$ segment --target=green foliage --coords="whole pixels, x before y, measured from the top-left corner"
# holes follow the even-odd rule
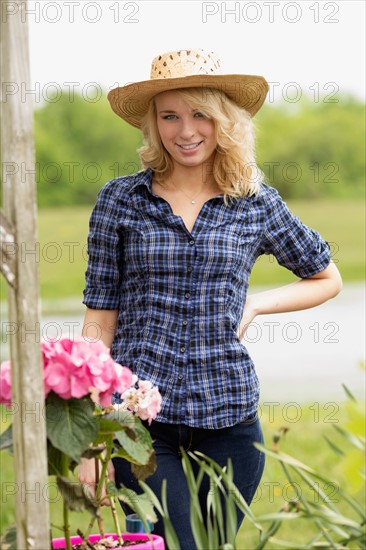
[[[7,550],[18,550],[17,546],[16,531],[16,526],[14,525],[10,525],[1,537],[0,541],[1,547],[2,549]]]
[[[96,102],[87,102],[78,94],[69,95],[65,92],[56,102],[45,104],[35,112],[36,174],[39,207],[48,206],[91,204],[95,203],[97,192],[105,182],[117,176],[132,173],[139,169],[140,165],[136,150],[141,142],[141,133],[114,115],[105,96]]]
[[[285,198],[344,197],[358,197],[363,195],[364,161],[365,142],[363,132],[364,105],[354,98],[341,97],[338,103],[314,102],[305,98],[299,103],[274,105],[267,103],[254,118],[258,129],[258,162],[266,176],[266,182],[278,188]],[[36,171],[39,207],[49,206],[93,204],[99,189],[108,181],[117,176],[134,173],[142,167],[135,149],[142,144],[141,132],[127,124],[113,113],[105,96],[94,102],[87,101],[77,94],[70,95],[65,92],[57,101],[46,103],[35,112]]]
[[[93,516],[98,517],[99,509],[97,502],[91,496],[86,485],[82,484],[76,484],[67,477],[63,476],[57,476],[57,485],[60,492],[69,509],[78,512],[86,510]]]
[[[353,483],[344,470],[347,457],[356,448],[331,426],[340,425],[346,432],[350,430],[359,437],[363,433],[358,430],[364,426],[364,403],[359,402],[361,416],[353,417],[353,413],[348,410],[348,402],[301,404],[301,420],[289,423],[283,413],[283,403],[273,408],[262,406],[261,419],[265,440],[269,442],[274,432],[278,432],[284,424],[290,427],[288,434],[281,438],[281,452],[298,458],[300,462],[315,471],[325,473],[330,484],[315,479],[312,487],[297,478],[296,482],[308,501],[321,505],[323,501],[318,490],[322,491],[331,504],[336,504],[341,516],[361,522],[361,513],[365,513],[365,495],[362,474],[357,473],[357,477],[362,485],[358,492],[354,493]],[[282,540],[291,540],[296,541],[286,548],[305,547],[306,541],[313,540],[313,548],[321,547],[321,542],[317,543],[318,529],[314,523],[296,511],[296,507],[290,509],[295,493],[283,471],[279,459],[268,457],[262,482],[251,506],[251,510],[255,518],[268,517],[263,522],[264,528],[268,530],[277,516],[269,516],[284,508],[279,519],[286,513],[290,518],[292,514],[296,515],[296,521],[289,519],[283,521],[277,536],[272,532],[272,536]],[[0,475],[3,490],[0,520],[0,532],[4,533],[6,528],[14,522],[15,514],[15,503],[13,459],[8,453],[0,453],[1,459]],[[238,549],[254,549],[259,544],[258,540],[259,536],[257,527],[246,518],[237,536],[236,545]],[[62,510],[60,498],[53,491],[49,493],[52,525],[62,525]],[[150,492],[150,497],[156,509],[171,526],[166,503],[166,486],[162,491],[162,503]],[[77,527],[87,524],[89,518],[86,512],[80,513],[70,512],[71,532],[76,532]],[[115,530],[109,507],[105,506],[101,510],[106,532],[111,532]],[[10,412],[0,406],[3,431],[7,428],[11,417]],[[324,435],[343,451],[344,458],[338,456],[325,440]],[[266,543],[266,550],[282,548],[273,540]],[[357,512],[347,501],[344,495],[351,497],[361,511]],[[174,538],[170,539],[166,536],[167,545],[172,548],[179,548]],[[351,549],[361,548],[360,543],[351,542],[345,547]],[[170,530],[165,529],[169,536],[174,536]],[[350,424],[355,421],[357,426],[353,428]]]
[[[140,480],[140,484],[144,492],[152,503],[155,509],[158,511],[162,518],[164,525],[164,538],[167,543],[168,547],[176,550],[180,550],[180,544],[170,519],[169,512],[167,504],[167,481],[165,478],[162,482],[161,493],[161,498],[162,502],[161,503],[155,494],[147,484]]]
[[[152,501],[148,494],[140,494],[138,495],[133,491],[123,486],[117,489],[113,482],[107,482],[107,491],[109,496],[116,498],[125,503],[133,509],[134,509],[144,526],[146,532],[150,532],[149,523],[147,522],[156,522],[157,518]]]
[[[47,437],[51,445],[66,455],[73,461],[79,462],[83,453],[92,441],[96,438],[98,431],[98,426],[94,414],[94,405],[89,397],[80,399],[71,398],[67,400],[63,399],[56,394],[52,392],[47,396],[46,421]]]
[[[340,483],[336,483],[339,501],[335,501],[324,488],[335,486],[334,480],[300,460],[280,450],[280,444],[289,428],[281,428],[273,435],[273,444],[271,450],[260,444],[254,445],[280,466],[288,485],[293,489],[293,497],[285,501],[278,511],[269,510],[265,513],[257,514],[249,507],[234,484],[232,466],[229,458],[227,467],[222,468],[213,460],[199,452],[182,453],[182,463],[190,494],[190,523],[197,548],[204,548],[208,550],[233,550],[237,548],[252,548],[256,550],[281,547],[294,549],[317,548],[342,549],[351,548],[366,549],[366,510]],[[341,436],[342,460],[347,461],[347,473],[352,469],[361,480],[363,492],[365,488],[365,454],[366,446],[365,433],[366,419],[365,404],[357,403],[350,392],[346,389],[349,400],[347,407],[348,419],[345,423],[345,429],[332,425]],[[170,519],[166,504],[166,491],[169,487],[164,487],[162,505],[145,484],[141,483],[145,493],[149,495],[164,520],[167,536],[173,547],[179,550],[180,546]],[[248,539],[244,536],[236,541],[236,507],[243,511],[247,519],[257,530],[256,542],[248,546]],[[210,486],[216,488],[207,494],[207,517],[203,516],[198,496],[204,474],[209,477]],[[291,540],[276,539],[276,534],[288,524],[291,526],[290,534]],[[194,475],[191,460],[195,461],[198,466],[198,473]],[[338,444],[329,447],[339,455]],[[313,500],[306,495],[308,490],[315,498]],[[361,453],[356,457],[353,453],[354,448]],[[299,533],[308,540],[300,540]],[[358,469],[361,461],[362,468]]]
[[[146,495],[142,497],[131,490],[116,488],[112,482],[107,484],[108,496],[103,496],[103,490],[106,480],[108,463],[112,457],[122,456],[138,467],[139,478],[144,479],[155,470],[154,451],[150,434],[139,418],[128,411],[115,411],[112,406],[104,409],[94,404],[90,395],[79,399],[63,399],[51,391],[46,397],[46,418],[47,452],[49,475],[55,475],[58,489],[63,500],[63,528],[68,550],[71,550],[70,536],[69,511],[81,512],[86,511],[92,516],[85,534],[86,541],[97,518],[100,532],[104,533],[101,510],[101,504],[106,497],[111,500],[111,510],[117,534],[121,537],[114,499],[117,498],[127,503],[144,520],[149,519],[153,522],[157,520],[151,501]],[[70,475],[82,457],[95,458],[95,468],[99,470],[99,461],[101,465],[100,475],[97,483],[95,499],[91,494],[86,485],[72,480]],[[12,445],[11,424],[0,434],[0,449],[9,450]],[[4,535],[4,541],[11,538],[12,530]],[[119,442],[120,446],[114,444],[115,439]]]
[[[278,106],[266,106],[258,113],[256,120],[258,131],[258,163],[265,174],[267,183],[276,187],[285,198],[353,197],[363,196],[365,167],[364,158],[365,143],[364,130],[364,104],[350,97],[342,97],[338,103],[314,103],[309,100],[304,100],[299,104],[282,104]]]

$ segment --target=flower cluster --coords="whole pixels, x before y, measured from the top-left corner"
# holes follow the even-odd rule
[[[143,420],[148,420],[150,425],[153,418],[155,418],[158,413],[161,409],[162,398],[156,386],[154,387],[150,381],[138,381],[136,375],[133,375],[132,380],[132,384],[130,388],[123,392],[121,396],[122,402],[121,404],[115,404],[114,406],[117,410],[121,409],[130,411],[138,415]]]
[[[42,342],[44,387],[46,397],[52,391],[65,400],[72,398],[79,399],[91,393],[98,393],[98,401],[102,407],[110,406],[112,391],[118,392],[126,401],[124,408],[136,414],[143,420],[155,418],[161,407],[161,397],[157,387],[153,387],[151,383],[146,381],[137,381],[137,377],[127,368],[113,361],[108,348],[100,341],[90,341],[83,339],[72,340],[64,338],[59,341]],[[0,374],[0,402],[9,408],[11,404],[11,382],[10,361],[6,361],[1,365]]]
[[[109,406],[113,390],[122,392],[129,388],[132,382],[132,373],[129,369],[114,362],[110,355],[108,348],[100,341],[90,342],[84,339],[75,340],[64,339],[54,342],[46,342],[42,344],[44,363],[44,380],[46,397],[50,391],[55,391],[62,399],[80,398],[88,394],[93,387],[99,392],[98,400],[102,406]]]
[[[107,347],[100,341],[90,341],[81,338],[74,340],[65,338],[57,341],[43,342],[41,346],[43,358],[43,376],[46,408],[45,421],[49,472],[56,477],[56,481],[64,499],[63,512],[63,527],[67,550],[72,548],[69,525],[69,510],[87,510],[93,514],[84,538],[88,540],[94,523],[97,517],[101,533],[103,532],[100,507],[107,497],[110,501],[119,547],[123,544],[116,512],[115,497],[126,498],[125,488],[118,489],[112,482],[106,484],[108,465],[112,457],[119,457],[131,462],[137,470],[139,479],[144,479],[154,471],[155,465],[153,441],[147,427],[142,424],[141,420],[153,421],[161,408],[161,397],[157,387],[146,381],[139,381],[130,369],[114,362]],[[91,451],[94,457],[94,471],[101,462],[100,474],[94,498],[86,491],[82,483],[75,485],[70,475],[76,465],[89,456]],[[11,361],[5,361],[0,367],[0,402],[9,408],[12,404],[11,385]],[[132,509],[141,515],[157,520],[151,501],[129,490],[128,498]],[[8,448],[12,443],[12,430],[9,426],[0,436],[0,448]],[[122,402],[123,412],[116,412],[111,405],[113,392],[119,394],[126,402]],[[104,490],[110,491],[105,497]]]

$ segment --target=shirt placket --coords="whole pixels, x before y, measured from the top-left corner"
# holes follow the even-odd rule
[[[187,234],[185,261],[183,268],[182,287],[177,291],[182,293],[182,304],[180,320],[180,336],[177,342],[177,350],[178,358],[177,365],[177,385],[179,397],[179,404],[178,409],[179,421],[183,422],[190,412],[186,407],[187,384],[189,384],[189,371],[190,347],[192,340],[192,319],[194,312],[194,302],[196,291],[196,282],[194,276],[194,269],[196,258],[196,240],[189,234]]]

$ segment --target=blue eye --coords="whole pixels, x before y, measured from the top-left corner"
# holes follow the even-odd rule
[[[202,112],[196,112],[194,116],[201,118],[206,118],[206,114],[205,116]]]
[[[162,119],[167,120],[172,120],[177,117],[175,116],[177,115],[171,114],[169,114],[162,117],[164,118]]]

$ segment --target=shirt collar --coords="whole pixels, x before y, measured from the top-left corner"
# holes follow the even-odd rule
[[[142,186],[148,189],[149,192],[152,196],[152,186],[153,170],[150,168],[140,171],[135,174],[135,180],[133,184],[129,187],[129,194],[133,191],[138,187]],[[213,198],[223,198],[225,194],[220,193]]]
[[[142,186],[146,187],[149,191],[151,194],[152,192],[152,183],[153,171],[151,168],[147,168],[147,169],[139,171],[134,176],[134,182],[129,188],[129,193],[131,193],[138,187]]]

